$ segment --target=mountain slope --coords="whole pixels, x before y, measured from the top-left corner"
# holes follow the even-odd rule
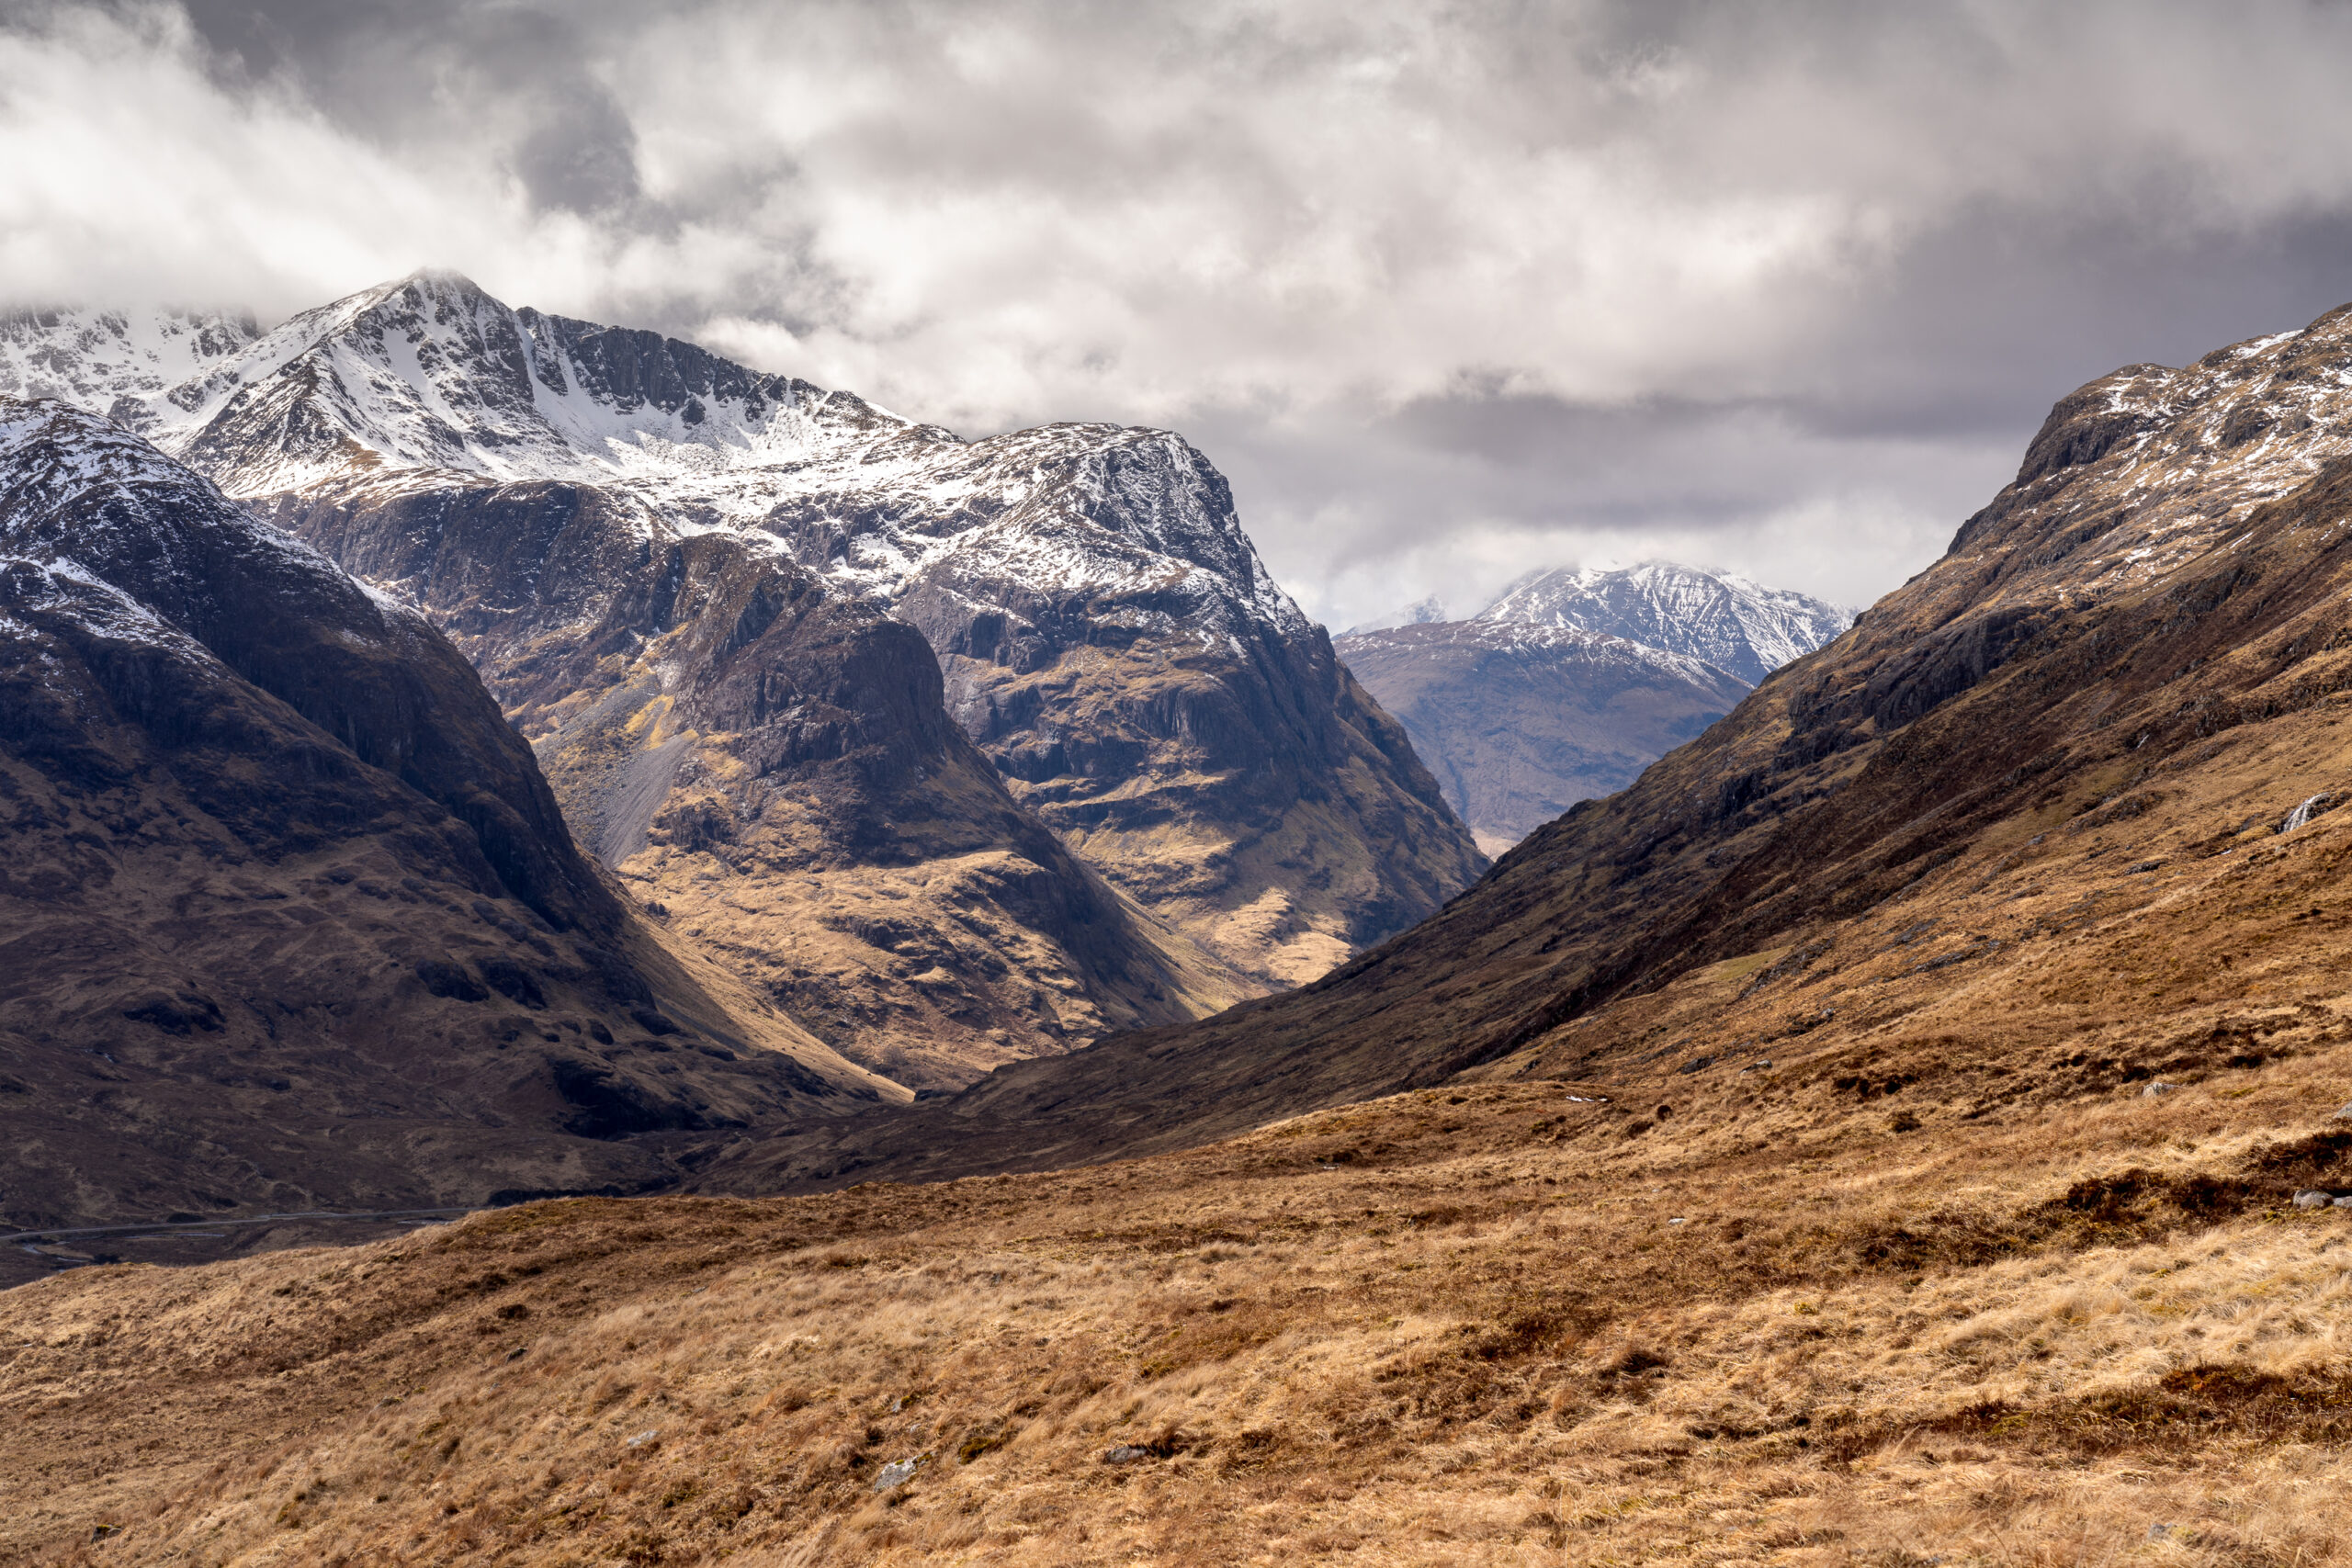
[[[1960,530],[1949,553],[1830,645],[1770,676],[1727,716],[1612,798],[1585,802],[1531,838],[1430,921],[1298,992],[1247,1004],[1188,1030],[1125,1038],[1058,1064],[1009,1069],[933,1111],[927,1159],[886,1153],[854,1125],[736,1154],[753,1184],[854,1167],[866,1174],[987,1167],[1039,1149],[1060,1160],[1199,1141],[1270,1119],[1478,1070],[1645,1078],[1778,1046],[1875,1095],[1872,1062],[1908,1083],[1962,1061],[1996,1087],[2031,1048],[2079,1038],[2071,1070],[2109,1084],[2132,1069],[2213,1070],[2212,1043],[2243,1037],[2248,1009],[2315,1009],[2305,1031],[2352,1027],[2329,1008],[2331,948],[2294,940],[2299,922],[2342,919],[2331,876],[2352,845],[2331,817],[2268,849],[2299,804],[2323,809],[2352,779],[2337,698],[2352,686],[2352,567],[2343,519],[2352,508],[2352,306],[2298,332],[2223,349],[2184,369],[2133,366],[2058,403],[2011,485]]]
[[[1103,425],[1055,425],[972,443],[791,378],[757,375],[677,341],[505,308],[460,278],[422,274],[300,316],[204,375],[139,402],[164,444],[239,496],[265,504],[328,498],[346,515],[449,484],[452,479],[595,483],[682,531],[722,530],[883,603],[922,631],[945,667],[948,708],[1035,811],[1091,865],[1156,918],[1265,986],[1313,976],[1351,950],[1406,927],[1468,882],[1481,859],[1402,736],[1338,664],[1327,639],[1272,582],[1238,525],[1224,479],[1180,437]]]
[[[1698,659],[1570,626],[1480,620],[1427,623],[1343,636],[1333,646],[1342,660],[1386,711],[1396,716],[1485,851],[1497,856],[1579,800],[1609,795],[1632,784],[1645,767],[1729,711],[1747,684]]]
[[[53,401],[0,400],[0,1069],[11,1115],[6,1217],[19,1224],[153,1212],[482,1203],[503,1190],[639,1189],[674,1179],[675,1168],[632,1134],[767,1121],[787,1111],[875,1101],[885,1087],[669,954],[578,853],[532,761],[460,656],[418,616],[369,595],[322,558],[243,514],[205,482],[113,425]]]

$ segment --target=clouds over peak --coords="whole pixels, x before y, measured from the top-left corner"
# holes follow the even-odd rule
[[[284,312],[427,262],[464,269],[512,301],[657,328],[967,430],[1078,416],[1183,427],[1232,471],[1253,532],[1309,603],[1343,623],[1401,573],[1463,598],[1484,584],[1439,581],[1589,555],[1683,551],[1841,599],[1864,599],[1916,568],[2003,478],[2042,408],[2077,382],[2128,359],[2173,358],[2306,319],[2352,294],[2337,260],[2352,206],[2352,107],[2334,89],[2352,54],[2352,17],[2332,6],[1931,6],[1193,4],[526,4],[194,0],[187,6],[63,5],[9,13],[0,49],[0,267],[28,294],[232,301]]]

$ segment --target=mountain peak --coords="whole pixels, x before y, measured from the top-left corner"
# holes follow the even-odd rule
[[[1581,628],[1705,660],[1751,685],[1785,664],[1831,639],[1851,624],[1852,615],[1841,607],[1792,591],[1769,588],[1734,573],[1702,570],[1672,561],[1653,559],[1623,569],[1565,568],[1535,570],[1516,581],[1476,618],[1488,622]]]
[[[1446,609],[1439,596],[1432,593],[1412,604],[1362,623],[1347,627],[1340,636],[1355,636],[1406,626],[1442,623],[1448,619]]]

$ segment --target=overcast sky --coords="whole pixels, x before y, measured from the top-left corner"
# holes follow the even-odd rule
[[[26,300],[245,305],[269,320],[426,265],[461,269],[507,302],[664,331],[976,434],[1057,418],[1146,422],[1184,431],[1232,478],[1247,527],[1307,610],[1337,627],[1433,591],[1462,611],[1528,567],[1678,558],[1863,604],[1922,567],[2007,478],[2049,404],[2078,383],[2132,361],[2185,362],[2225,343],[2301,324],[2352,293],[2352,10],[2310,3],[1510,4],[792,4],[681,0],[193,0],[185,6],[0,0],[0,294]]]

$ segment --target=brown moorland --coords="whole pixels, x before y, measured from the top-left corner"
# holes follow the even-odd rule
[[[2129,871],[2096,829],[1948,863],[1917,896],[1939,923],[1915,932],[1901,911],[1701,970],[1445,1085],[1285,1121],[1210,1147],[1081,1169],[769,1199],[566,1200],[499,1211],[357,1249],[280,1252],[186,1269],[88,1268],[0,1295],[0,1562],[1566,1562],[2327,1563],[2344,1559],[2335,1481],[2352,1426],[2352,1210],[2296,1208],[2297,1191],[2352,1190],[2352,997],[2343,986],[2351,812],[2278,835],[2264,824],[2192,861],[2154,810],[2131,825],[2165,867]],[[2255,749],[2237,777],[2278,779],[2330,758]]]

